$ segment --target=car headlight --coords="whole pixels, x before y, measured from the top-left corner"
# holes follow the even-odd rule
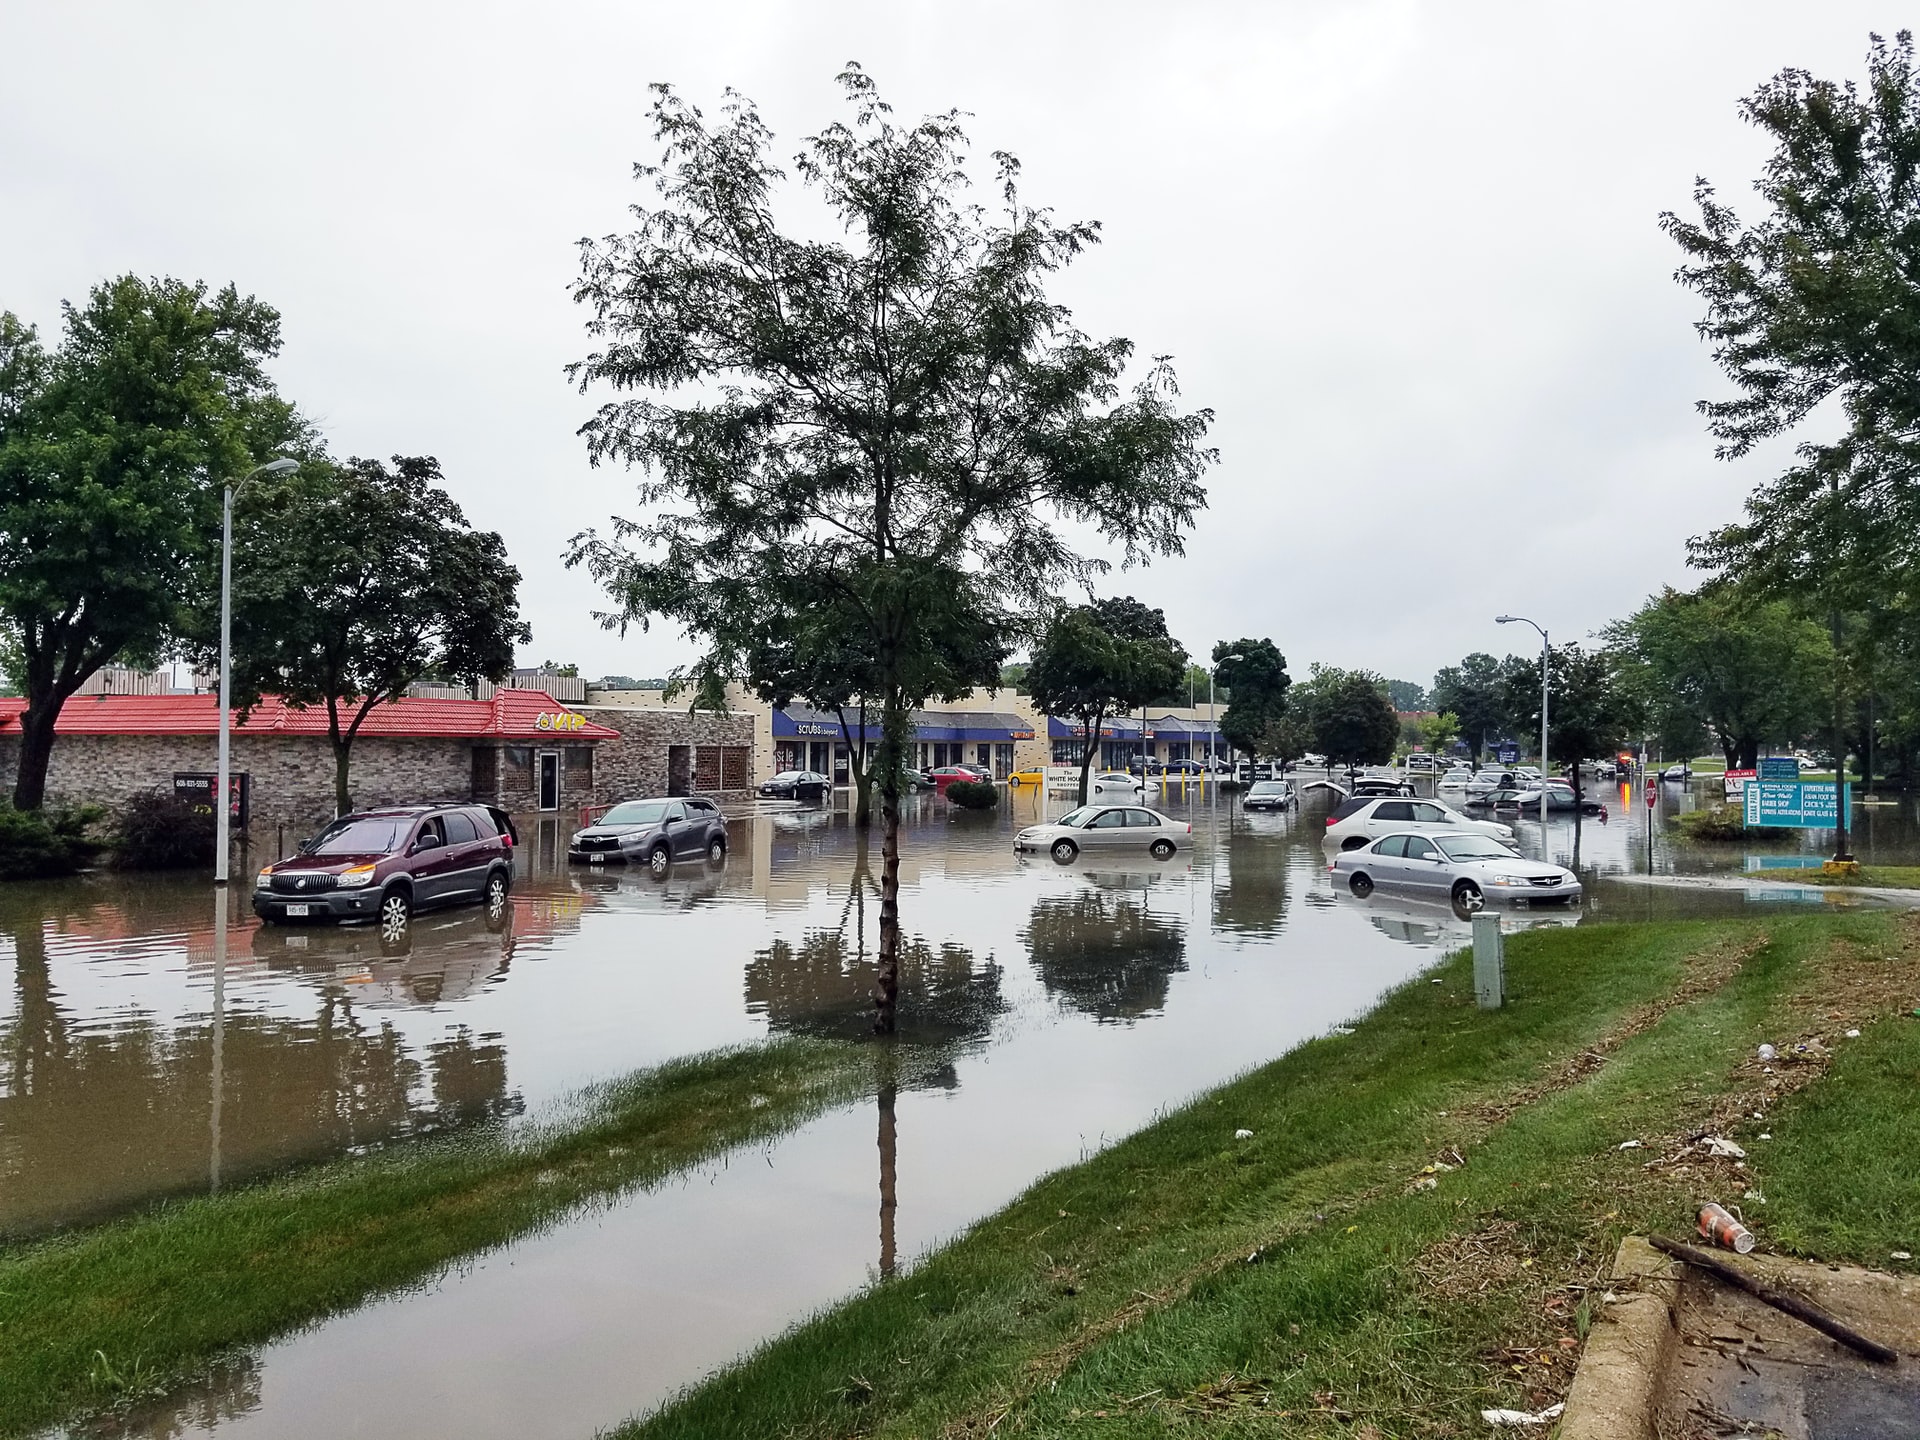
[[[583,839],[584,832],[575,832],[570,839],[570,846],[577,847]]]
[[[1520,878],[1509,876],[1494,876],[1489,883],[1497,887],[1512,887],[1528,885],[1530,882]]]
[[[363,887],[369,884],[373,878],[375,867],[372,863],[348,868],[339,874],[336,884],[342,888],[352,888]]]
[[[270,888],[272,872],[272,867],[267,867],[260,870],[256,878],[256,887],[263,889]]]

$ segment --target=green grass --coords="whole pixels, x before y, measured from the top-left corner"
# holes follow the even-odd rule
[[[1190,1105],[1087,1162],[1054,1175],[923,1262],[789,1333],[625,1432],[629,1437],[1278,1434],[1482,1435],[1481,1406],[1539,1404],[1564,1394],[1593,1305],[1588,1291],[1628,1231],[1686,1231],[1697,1202],[1764,1186],[1769,1202],[1744,1205],[1763,1240],[1882,1262],[1915,1214],[1913,1087],[1917,1023],[1888,1018],[1920,979],[1903,918],[1869,914],[1528,932],[1509,940],[1510,1006],[1477,1011],[1464,955],[1392,995],[1349,1036],[1320,1039]],[[1841,1050],[1840,1073],[1774,1110],[1753,1046],[1861,1021],[1867,1033]],[[1703,1159],[1647,1169],[1714,1116],[1750,1150],[1746,1169]],[[1431,1188],[1409,1189],[1441,1157],[1465,1158]],[[1815,1071],[1782,1064],[1788,1082]]]
[[[1848,876],[1827,875],[1820,868],[1758,869],[1745,872],[1748,878],[1787,882],[1797,884],[1851,886],[1910,889],[1920,889],[1920,866],[1862,866],[1856,875]]]
[[[136,1399],[207,1366],[234,1348],[257,1343],[388,1290],[433,1278],[459,1258],[551,1223],[583,1204],[650,1182],[727,1148],[784,1130],[872,1084],[875,1052],[828,1042],[788,1040],[695,1056],[589,1090],[550,1125],[402,1145],[216,1195],[168,1202],[148,1213],[0,1251],[0,1435],[29,1432],[76,1410]]]

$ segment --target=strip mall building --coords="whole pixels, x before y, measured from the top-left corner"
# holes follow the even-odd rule
[[[431,800],[475,800],[520,812],[569,811],[639,796],[699,793],[740,796],[782,770],[813,770],[850,784],[849,747],[838,716],[795,705],[776,709],[741,693],[730,694],[728,712],[693,712],[653,691],[597,691],[588,703],[563,703],[544,690],[502,687],[485,700],[429,696],[380,703],[371,710],[352,747],[349,789],[357,807]],[[142,792],[156,789],[209,794],[217,759],[218,706],[213,694],[83,694],[68,701],[60,716],[46,793],[52,803],[117,805]],[[250,819],[295,825],[334,813],[334,762],[324,707],[299,708],[270,697],[233,722],[231,772],[244,779]],[[997,777],[1046,765],[1077,765],[1088,741],[1075,724],[1039,713],[1023,694],[997,689],[915,715],[910,761],[923,769],[965,762],[989,767]],[[1203,711],[1150,709],[1146,716],[1117,717],[1101,725],[1096,766],[1121,769],[1143,752],[1161,762],[1202,757],[1215,730]],[[17,770],[23,700],[0,698],[0,776]],[[862,729],[851,715],[852,738],[871,754],[881,738],[877,721]]]

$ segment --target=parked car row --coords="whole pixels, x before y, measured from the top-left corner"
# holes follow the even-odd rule
[[[1442,830],[1424,834],[1399,831],[1336,855],[1328,869],[1358,897],[1370,895],[1376,887],[1390,887],[1447,897],[1459,911],[1478,911],[1492,899],[1533,903],[1553,901],[1575,904],[1583,897],[1581,883],[1571,871],[1548,862],[1526,859],[1488,835],[1459,830]]]

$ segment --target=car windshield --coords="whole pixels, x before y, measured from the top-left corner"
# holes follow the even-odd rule
[[[1272,781],[1261,781],[1253,785],[1249,793],[1257,795],[1283,793],[1287,787],[1286,782]]]
[[[801,777],[801,772],[793,771],[778,772],[773,778],[773,782],[788,782],[796,780]]]
[[[1511,858],[1513,853],[1490,838],[1479,836],[1449,836],[1436,841],[1443,852],[1453,861]]]
[[[653,801],[625,802],[615,806],[604,815],[599,823],[612,826],[630,826],[658,824],[665,816],[669,807],[667,802]]]
[[[412,824],[411,816],[378,816],[346,820],[322,833],[310,848],[309,853],[319,855],[391,854],[400,848]]]
[[[1082,806],[1061,817],[1056,823],[1071,828],[1082,828],[1096,815],[1104,812],[1104,807]]]

